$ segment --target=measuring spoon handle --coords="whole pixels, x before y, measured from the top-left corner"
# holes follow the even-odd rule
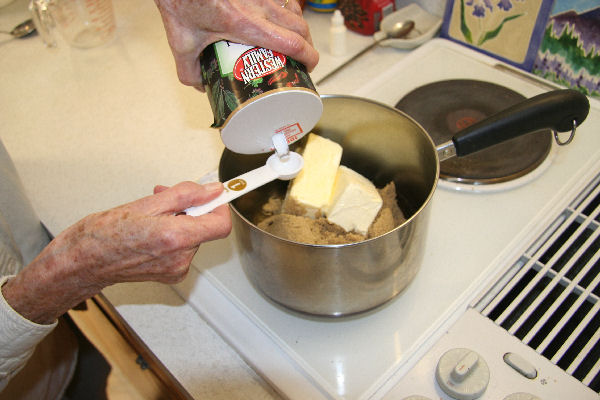
[[[200,216],[212,211],[219,206],[227,203],[257,188],[278,178],[279,174],[267,165],[264,165],[223,183],[224,187],[224,191],[214,199],[201,205],[187,208],[184,212],[188,215],[193,216]]]

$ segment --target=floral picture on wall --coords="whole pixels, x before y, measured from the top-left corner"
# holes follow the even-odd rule
[[[556,0],[550,18],[547,23],[542,42],[539,48],[532,72],[546,79],[567,87],[576,89],[589,96],[600,98],[600,5],[598,0]]]
[[[530,71],[536,58],[537,51],[543,38],[546,25],[554,0],[448,0],[441,32],[441,36],[501,59],[508,63],[524,69]]]

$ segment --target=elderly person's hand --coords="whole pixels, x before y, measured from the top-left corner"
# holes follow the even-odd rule
[[[221,39],[239,43],[267,48],[284,54],[304,64],[309,72],[313,70],[319,59],[318,53],[313,46],[308,26],[302,15],[301,7],[296,0],[243,0],[155,0],[162,17],[168,41],[173,53],[179,78],[182,83],[204,90],[201,75],[199,56],[206,46]]]
[[[184,278],[198,246],[203,242],[227,236],[232,228],[228,206],[220,206],[211,213],[198,217],[175,214],[191,206],[205,203],[218,196],[224,190],[221,183],[201,185],[190,182],[184,182],[170,188],[158,186],[152,195],[107,211],[93,214],[76,223],[56,237],[28,266],[3,286],[2,291],[7,302],[19,313],[32,321],[42,324],[48,324],[80,302],[98,293],[105,287],[120,282],[141,281],[178,282]]]

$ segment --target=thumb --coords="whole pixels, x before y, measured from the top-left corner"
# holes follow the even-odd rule
[[[179,183],[170,188],[158,187],[154,190],[155,194],[141,199],[130,204],[138,209],[138,211],[147,215],[175,214],[192,206],[203,204],[217,197],[224,189],[223,185],[219,182],[215,182],[202,185],[190,181]]]

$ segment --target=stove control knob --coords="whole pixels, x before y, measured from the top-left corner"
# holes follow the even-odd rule
[[[488,366],[484,359],[476,352],[465,348],[456,348],[450,350],[443,354],[438,362],[436,369],[436,380],[441,389],[452,398],[458,400],[473,400],[478,398],[483,395],[489,383],[490,375]]]
[[[515,393],[511,394],[504,398],[504,400],[541,400],[540,398],[536,396],[529,393],[519,392],[520,393]]]

